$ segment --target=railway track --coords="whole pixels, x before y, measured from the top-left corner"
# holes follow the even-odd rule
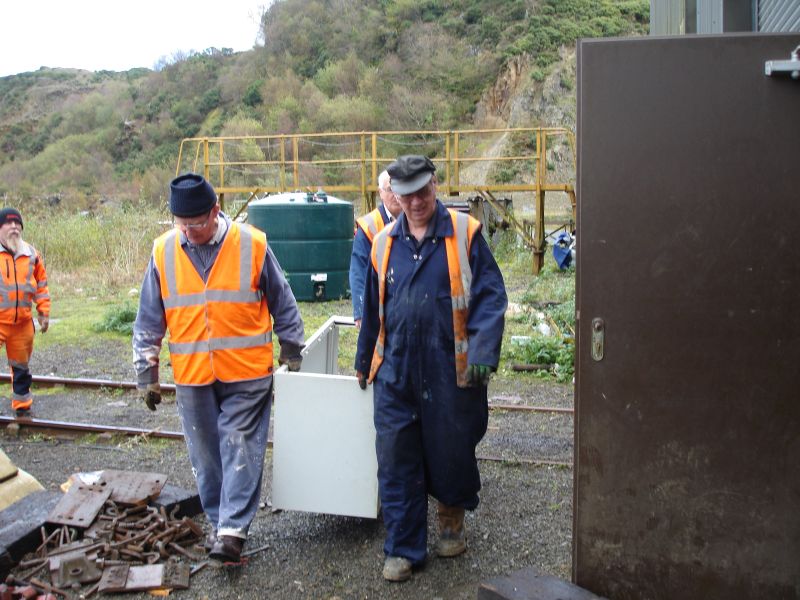
[[[69,422],[26,417],[18,417],[0,416],[0,424],[4,427],[14,426],[23,429],[34,429],[56,435],[61,434],[83,435],[95,433],[122,436],[183,440],[183,432],[163,430],[159,428],[148,429],[102,424]],[[136,382],[81,378],[71,378],[48,376],[33,376],[33,383],[45,386],[61,385],[67,387],[121,389],[136,389]],[[575,412],[570,408],[502,404],[489,402],[490,410],[560,414],[572,416]],[[493,455],[478,455],[479,460],[495,462],[526,464],[537,466],[553,466],[572,467],[572,462],[527,458],[509,458]],[[161,392],[174,393],[175,384],[161,384]],[[11,374],[0,374],[0,382],[11,382]],[[267,441],[271,447],[272,439]]]

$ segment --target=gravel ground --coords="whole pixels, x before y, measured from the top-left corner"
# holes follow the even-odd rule
[[[344,598],[472,599],[480,581],[530,565],[568,580],[571,566],[572,467],[531,464],[532,459],[571,463],[573,443],[572,417],[562,414],[491,411],[488,433],[478,448],[478,455],[493,459],[480,461],[483,484],[479,509],[467,515],[468,553],[453,559],[430,558],[425,568],[405,584],[389,584],[381,578],[384,531],[381,521],[309,513],[258,511],[246,548],[269,547],[251,557],[247,567],[221,571],[206,569],[192,577],[190,590],[172,593],[176,598]],[[0,444],[15,463],[35,476],[46,488],[54,490],[74,472],[111,468],[166,473],[169,482],[193,491],[194,483],[183,443],[138,438],[103,440],[94,435],[72,440],[25,433],[18,437],[2,434]],[[155,414],[139,404],[135,393],[104,389],[94,391],[57,388],[35,390],[34,417],[180,431],[174,400],[168,396]],[[52,347],[35,353],[32,365],[35,374],[122,380],[133,380],[128,341],[101,342],[90,351]],[[572,387],[517,376],[499,377],[490,383],[489,400],[503,404],[572,407]],[[270,491],[271,455],[268,451],[261,500],[268,501]],[[430,550],[435,542],[433,502],[429,514]],[[8,398],[0,400],[0,414],[11,415]],[[146,598],[151,596],[131,594],[127,598]]]

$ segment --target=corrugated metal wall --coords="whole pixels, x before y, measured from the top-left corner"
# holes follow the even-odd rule
[[[800,31],[800,1],[796,0],[757,0],[757,10],[758,30],[762,32],[796,32]]]
[[[739,0],[727,3],[723,0],[650,0],[651,12],[650,35],[678,35],[688,33],[718,33],[730,31],[789,32],[800,32],[800,0]],[[756,18],[756,26],[753,28],[752,17]]]
[[[684,0],[651,0],[650,5],[650,35],[677,35],[686,33],[685,8]]]

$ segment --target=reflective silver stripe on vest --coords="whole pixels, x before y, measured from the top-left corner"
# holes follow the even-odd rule
[[[272,343],[272,332],[270,331],[263,334],[259,334],[252,336],[215,338],[193,342],[176,343],[170,342],[168,345],[170,353],[177,354],[185,354],[206,353],[211,351],[249,348],[263,346]]]
[[[385,279],[386,273],[382,271],[384,258],[387,248],[389,239],[388,230],[383,230],[374,239],[373,244],[376,254],[377,271],[385,291]],[[383,319],[384,313],[384,299],[380,299],[379,304],[379,317]]]
[[[252,256],[252,233],[248,226],[239,226],[240,236],[240,267],[239,272],[240,276],[239,291],[250,291],[250,280]]]
[[[456,304],[456,298],[452,299],[454,308],[467,308],[469,304],[471,287],[472,275],[471,269],[469,263],[469,256],[468,252],[469,242],[469,216],[463,213],[458,212],[456,215],[456,240],[458,249],[462,286],[464,290],[464,294],[463,303]]]
[[[384,346],[381,342],[376,342],[375,350],[377,354],[380,358],[383,358],[384,354]]]
[[[468,352],[468,341],[464,340],[460,341],[456,340],[455,343],[455,350],[456,354],[462,354]]]
[[[209,290],[203,293],[189,294],[173,296],[163,299],[164,307],[169,308],[195,306],[203,305],[207,302],[218,302],[245,303],[260,302],[261,298],[261,291],[253,291]]]
[[[47,280],[42,280],[37,282],[37,288],[42,288],[47,286]]]
[[[176,259],[175,248],[175,238],[178,234],[178,230],[173,229],[167,235],[164,241],[164,265],[165,271],[164,276],[167,283],[167,290],[169,298],[177,296],[176,269],[175,263]],[[167,302],[165,298],[165,307],[167,307]]]
[[[3,300],[5,301],[0,302],[0,308],[13,308],[17,306],[17,305],[16,301],[7,300]]]

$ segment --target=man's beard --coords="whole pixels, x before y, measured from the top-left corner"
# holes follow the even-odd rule
[[[9,235],[6,240],[4,244],[8,250],[12,251],[15,256],[18,252],[21,245],[21,236],[17,235]]]

